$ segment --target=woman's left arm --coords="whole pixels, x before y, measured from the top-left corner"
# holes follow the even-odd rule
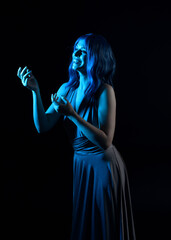
[[[71,105],[66,98],[64,98],[64,102],[66,100],[67,105],[60,104],[56,102],[57,106],[58,104],[58,109],[60,109],[60,112],[68,116],[69,119],[74,122],[77,126],[88,139],[96,145],[104,149],[107,149],[112,143],[112,139],[113,141],[115,127],[116,109],[116,101],[115,94],[113,89],[110,85],[106,84],[105,85],[104,89],[102,92],[99,98],[98,111],[98,119],[100,126],[100,128],[98,128],[93,125],[82,118],[75,112]]]

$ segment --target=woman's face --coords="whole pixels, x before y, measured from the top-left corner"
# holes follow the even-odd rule
[[[79,40],[75,47],[74,51],[72,55],[72,69],[82,73],[84,74],[86,73],[87,63],[87,54],[85,41],[86,40],[82,39],[80,40]]]

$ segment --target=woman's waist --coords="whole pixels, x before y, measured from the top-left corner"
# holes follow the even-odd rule
[[[74,139],[73,138],[72,145],[73,149],[76,154],[86,155],[89,154],[99,154],[104,153],[105,150],[94,144],[88,139],[84,136],[79,136],[81,137],[78,137]]]
[[[112,144],[106,149],[104,149],[98,146],[93,143],[88,139],[84,136],[79,136],[81,137],[78,137],[74,139],[73,138],[72,145],[73,149],[75,154],[83,155],[92,154],[106,154],[107,152],[111,152],[110,148],[111,149],[113,149],[114,145]]]

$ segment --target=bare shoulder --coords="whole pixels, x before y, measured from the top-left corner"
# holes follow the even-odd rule
[[[115,93],[113,87],[106,83],[102,85],[102,88],[100,92],[98,107],[98,118],[100,129],[105,132],[108,138],[109,145],[111,144],[113,139],[115,127],[116,119],[116,104]]]
[[[69,88],[67,85],[67,82],[66,82],[64,83],[60,86],[60,87],[57,92],[57,96],[62,96],[60,95],[66,96],[67,92],[68,92]]]
[[[104,83],[100,92],[99,99],[99,108],[101,105],[104,106],[105,101],[107,105],[108,104],[116,105],[116,99],[115,92],[112,86],[108,84]]]

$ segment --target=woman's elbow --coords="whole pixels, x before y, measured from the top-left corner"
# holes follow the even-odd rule
[[[35,126],[36,129],[39,135],[40,134],[47,132],[49,129],[46,127]]]
[[[103,144],[102,148],[105,150],[106,150],[112,145],[112,141],[107,141]]]
[[[110,137],[106,135],[103,139],[102,143],[101,141],[101,146],[99,147],[101,147],[105,150],[111,146],[112,144],[112,140],[114,140]]]
[[[40,134],[44,132],[43,130],[37,127],[36,126],[37,133]]]

